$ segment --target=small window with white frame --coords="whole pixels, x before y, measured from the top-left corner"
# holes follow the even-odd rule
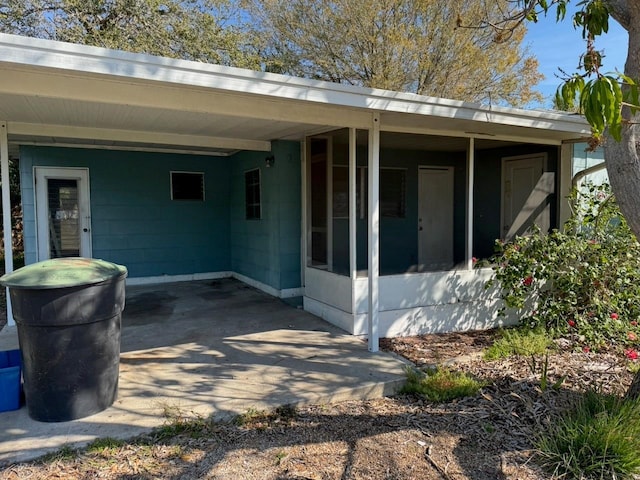
[[[180,200],[205,201],[204,174],[205,173],[201,172],[170,171],[171,195],[171,200]]]
[[[254,169],[245,172],[245,202],[246,220],[261,220],[261,186],[260,169]]]

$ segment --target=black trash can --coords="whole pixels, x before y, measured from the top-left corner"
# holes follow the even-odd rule
[[[61,422],[89,416],[107,408],[114,402],[117,393],[119,368],[121,315],[125,300],[124,281],[128,271],[125,267],[101,260],[81,258],[60,258],[32,264],[0,277],[0,284],[9,288],[14,317],[16,321],[23,364],[24,391],[29,415],[34,420],[46,422]]]

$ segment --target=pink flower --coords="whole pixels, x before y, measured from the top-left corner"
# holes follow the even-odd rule
[[[638,352],[632,349],[629,349],[625,351],[625,356],[631,360],[636,360],[640,357],[639,356]]]
[[[567,322],[570,327],[574,327],[576,326],[576,322],[572,319],[569,319],[571,320],[567,320],[569,321]]]
[[[637,337],[635,333],[633,332],[628,332],[627,335],[629,340],[632,341],[638,340],[637,339]]]
[[[474,264],[478,262],[478,258],[476,257],[472,257],[472,263]]]
[[[532,276],[528,276],[523,280],[523,284],[526,286],[530,286],[533,282],[533,278]]]
[[[582,350],[583,350],[584,353],[589,353],[590,351],[590,347],[588,346],[584,346]]]
[[[619,317],[617,313],[616,314],[615,312],[610,314],[610,318],[614,320],[618,320]]]
[[[632,326],[637,326],[638,324],[638,322],[634,320],[635,321],[631,321],[630,324]]]

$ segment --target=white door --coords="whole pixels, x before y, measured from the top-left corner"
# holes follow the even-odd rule
[[[518,217],[528,219],[528,215],[537,207],[528,201],[541,178],[544,171],[546,160],[546,154],[538,154],[529,156],[505,158],[503,160],[502,202],[501,237],[507,239],[513,236],[513,230],[521,230],[520,226],[513,224]],[[525,212],[528,208],[533,210],[530,212]],[[544,229],[544,225],[539,226]]]
[[[450,167],[419,168],[419,219],[418,223],[419,245],[419,271],[450,269],[454,264],[453,248],[454,198],[454,169]]]
[[[35,167],[36,210],[38,259],[40,261],[52,258],[67,257],[91,257],[91,224],[89,194],[89,183],[88,170],[79,168],[53,168]]]

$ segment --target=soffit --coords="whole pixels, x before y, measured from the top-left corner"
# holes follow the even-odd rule
[[[437,135],[444,137],[479,137],[487,140],[557,144],[586,136],[589,131],[585,120],[555,113],[484,107],[467,103],[387,91],[359,88],[230,68],[167,59],[0,34],[0,44],[5,47],[0,53],[0,120],[7,121],[11,141],[42,142],[72,143],[78,128],[103,129],[114,132],[113,138],[100,137],[95,143],[127,146],[132,143],[151,146],[168,145],[175,140],[177,147],[200,146],[204,153],[216,151],[214,139],[220,139],[219,152],[223,154],[240,149],[255,149],[255,142],[266,142],[278,139],[301,139],[310,134],[346,127],[366,129],[372,125],[373,113],[380,113],[381,131]],[[31,127],[26,134],[17,127],[21,124],[68,127],[70,131],[51,136],[45,128],[41,135]],[[441,141],[443,148],[452,148],[460,140]],[[157,135],[172,135],[171,141],[157,141]],[[136,141],[136,133],[146,141]]]

